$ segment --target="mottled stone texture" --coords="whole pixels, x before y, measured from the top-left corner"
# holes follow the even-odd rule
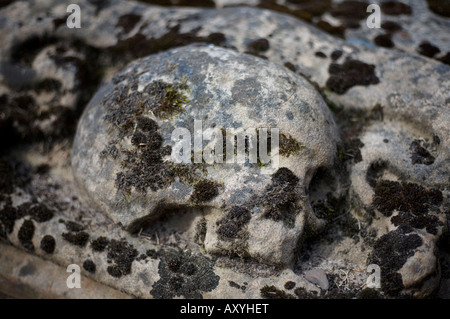
[[[155,6],[142,2],[115,0],[102,1],[80,0],[82,29],[66,28],[67,4],[57,0],[3,1],[0,13],[0,137],[0,178],[0,239],[22,250],[64,266],[76,262],[85,276],[134,296],[162,298],[182,297],[315,298],[318,288],[303,279],[302,272],[319,267],[327,274],[329,288],[320,298],[380,296],[363,289],[365,271],[355,276],[355,269],[364,269],[368,263],[378,263],[382,271],[381,292],[384,297],[428,297],[438,290],[449,293],[448,227],[450,139],[449,7],[442,1],[372,1],[382,6],[382,29],[370,29],[365,26],[366,1],[278,1],[274,0],[157,1],[161,4],[206,5],[209,9]],[[202,119],[205,127],[244,129],[248,127],[278,127],[283,135],[279,169],[270,171],[264,165],[175,165],[169,157],[173,145],[170,135],[174,127],[184,127],[193,133],[193,119]],[[22,276],[30,285],[46,287],[25,260],[21,271],[5,266],[0,271],[13,281]],[[1,250],[3,260],[16,260],[14,250]],[[304,245],[305,239],[323,229],[322,236]],[[244,7],[225,7],[234,4],[248,4]]]
[[[286,265],[292,263],[297,249],[297,243],[302,236],[305,222],[315,231],[322,224],[313,216],[305,190],[318,167],[330,167],[336,154],[337,130],[330,112],[320,96],[308,82],[287,69],[256,57],[217,47],[191,46],[171,50],[133,62],[121,72],[93,98],[79,124],[72,155],[72,164],[76,180],[94,202],[104,208],[104,212],[113,220],[131,231],[139,231],[145,221],[153,219],[174,207],[181,209],[191,207],[208,208],[205,247],[208,252],[219,254],[237,254],[254,258],[268,263]],[[193,136],[194,120],[201,120],[204,131],[216,128],[219,132],[234,129],[236,134],[252,128],[278,128],[280,138],[279,167],[264,164],[258,159],[258,163],[236,164],[220,163],[211,164],[200,163],[178,164],[172,159],[170,150],[176,146],[171,139],[174,128],[187,128]],[[204,140],[204,148],[212,141]],[[240,222],[241,214],[248,215]]]

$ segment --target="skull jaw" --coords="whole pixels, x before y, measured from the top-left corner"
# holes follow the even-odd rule
[[[283,268],[293,266],[300,249],[300,242],[310,235],[306,230],[313,226],[315,231],[319,231],[323,228],[324,222],[313,215],[311,207],[309,203],[305,203],[304,208],[297,213],[294,220],[293,225],[287,225],[282,221],[277,221],[260,215],[252,217],[249,222],[232,237],[225,238],[219,235],[220,221],[224,217],[224,212],[220,209],[213,209],[206,217],[207,222],[205,239],[203,244],[205,249],[209,254],[229,256],[237,256],[243,258],[250,258],[262,263],[277,266]]]

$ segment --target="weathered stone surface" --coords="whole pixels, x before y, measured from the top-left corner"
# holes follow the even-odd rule
[[[353,199],[360,208],[367,212],[372,212],[377,219],[384,220],[384,227],[378,227],[379,236],[383,235],[375,244],[375,248],[372,254],[372,262],[378,263],[384,272],[390,274],[382,278],[383,289],[394,294],[399,293],[398,287],[404,286],[407,292],[420,298],[429,295],[439,284],[440,273],[437,255],[436,243],[448,227],[445,209],[445,188],[448,183],[448,170],[449,156],[436,134],[419,126],[413,127],[405,121],[389,121],[385,119],[383,122],[373,122],[360,137],[363,145],[361,149],[362,161],[353,166],[351,174]],[[406,249],[415,238],[418,244]],[[377,259],[378,254],[385,255],[382,259]],[[404,257],[397,257],[396,251]],[[388,260],[395,260],[394,264]],[[416,284],[423,281],[423,285]],[[399,279],[393,279],[396,275]],[[393,252],[388,253],[386,249]]]
[[[4,243],[0,243],[1,250],[0,257],[0,288],[7,296],[16,298],[41,299],[58,299],[62,298],[73,299],[128,299],[130,296],[119,291],[104,285],[96,281],[83,276],[80,281],[82,289],[70,289],[66,283],[68,275],[65,267],[61,267],[53,263],[32,255],[26,253]]]
[[[344,38],[350,43],[357,43],[371,48],[383,47],[412,53],[416,53],[450,64],[450,46],[449,35],[447,31],[450,27],[450,22],[445,17],[449,15],[448,8],[442,2],[433,0],[425,1],[406,0],[400,1],[386,1],[382,0],[366,1],[361,0],[353,1],[329,0],[321,1],[261,1],[243,0],[238,4],[270,9],[287,14],[310,23],[330,34]],[[368,6],[374,4],[380,6],[381,28],[369,28],[366,21],[373,12],[367,12]],[[217,2],[217,7],[224,7],[237,4],[234,0],[222,0]]]
[[[315,287],[289,269],[282,271],[270,268],[261,268],[255,263],[246,265],[247,270],[234,270],[230,267],[224,267],[218,262],[194,249],[188,250],[173,247],[161,237],[162,242],[153,242],[142,236],[131,236],[116,225],[104,219],[88,206],[75,200],[72,205],[67,206],[67,197],[77,193],[77,189],[53,176],[52,182],[61,186],[57,191],[49,194],[45,179],[35,179],[35,186],[40,196],[54,208],[58,207],[59,213],[39,222],[26,214],[31,195],[18,184],[12,184],[15,190],[8,195],[11,203],[3,203],[0,211],[2,216],[1,225],[4,226],[5,216],[9,216],[12,227],[6,234],[2,234],[2,239],[7,241],[4,245],[10,244],[22,250],[20,254],[12,247],[0,250],[0,259],[6,261],[1,264],[2,289],[7,289],[13,297],[62,297],[75,298],[90,297],[94,298],[113,297],[123,297],[116,290],[123,292],[127,296],[143,298],[172,298],[176,297],[193,298],[261,298],[261,289],[266,286],[273,286],[283,291],[284,282],[289,281],[309,291],[318,291]],[[69,291],[66,285],[67,273],[63,276],[57,275],[60,267],[43,262],[41,258],[49,260],[65,269],[72,264],[79,265],[82,275],[81,288],[78,293]],[[19,237],[20,230],[26,221],[33,224],[34,230],[27,243],[33,246],[35,256],[31,256]],[[55,248],[49,252],[41,243],[49,235],[55,240]],[[89,259],[95,266],[95,272],[86,269],[82,266]],[[12,284],[22,281],[31,289],[21,291],[13,290],[23,287]],[[75,222],[74,206],[78,206],[76,214],[80,214]],[[77,239],[87,238],[82,246]],[[105,289],[103,285],[117,289]],[[51,280],[45,275],[50,272]],[[34,269],[26,265],[32,263]],[[97,286],[94,281],[103,283]],[[53,201],[49,200],[47,196],[51,196]],[[229,285],[232,280],[235,286]]]
[[[198,8],[166,8],[129,1],[77,1],[82,10],[82,29],[69,29],[65,26],[66,4],[58,0],[15,1],[0,10],[0,102],[8,107],[0,119],[2,144],[13,148],[2,150],[0,165],[0,237],[17,247],[37,254],[65,266],[69,263],[84,264],[88,259],[96,265],[94,273],[82,270],[89,277],[138,297],[173,296],[193,296],[185,292],[191,290],[205,297],[312,297],[307,291],[315,288],[298,277],[305,265],[322,268],[329,274],[330,288],[324,297],[363,297],[357,293],[364,282],[366,259],[386,261],[380,265],[387,276],[381,289],[389,298],[400,295],[425,297],[437,290],[441,276],[440,297],[448,293],[448,255],[442,254],[446,244],[435,245],[446,231],[448,222],[449,104],[448,29],[448,13],[440,1],[407,1],[382,5],[382,30],[370,30],[365,27],[366,3],[362,1],[304,1],[300,3],[267,1],[244,1],[249,5],[267,9],[232,7],[219,10]],[[201,216],[198,207],[176,212],[144,229],[135,239],[93,207],[71,197],[79,195],[68,169],[71,141],[78,116],[100,83],[106,83],[131,60],[195,42],[218,45],[240,52],[246,52],[282,65],[307,78],[321,93],[334,112],[344,140],[338,149],[338,170],[318,170],[305,193],[315,213],[328,222],[326,232],[313,243],[304,245],[293,271],[280,272],[248,261],[237,261],[224,256],[215,261],[212,276],[208,261],[189,257],[189,250],[196,256],[208,256],[201,243],[212,253],[214,249],[205,243],[230,243],[217,237],[221,233],[226,239],[236,229],[250,227],[254,221],[244,209],[203,209]],[[169,272],[168,263],[150,251],[157,259],[148,266],[140,266],[135,250],[141,255],[154,248],[158,250],[162,246],[175,246],[184,251],[181,260],[198,260],[210,275],[206,286],[198,285],[183,272]],[[58,218],[80,222],[85,229],[77,231],[70,223],[58,223]],[[154,289],[164,283],[176,283],[178,278],[187,285],[175,285],[169,290]],[[201,200],[215,194],[214,188],[201,192],[195,192]],[[237,1],[221,0],[215,3],[220,8]],[[290,290],[283,289],[288,280],[297,286]],[[34,142],[31,149],[23,149],[22,143]],[[203,232],[208,227],[217,229],[218,234]],[[90,248],[90,240],[96,238],[95,250]],[[89,81],[78,81],[83,73]],[[394,44],[390,49],[377,47]],[[124,237],[127,244],[119,244]],[[298,184],[307,185],[307,179]]]
[[[190,47],[175,49],[134,62],[126,68],[92,100],[80,122],[74,144],[72,165],[76,180],[94,202],[113,220],[131,231],[139,231],[147,220],[158,218],[166,211],[174,208],[185,209],[191,206],[202,208],[206,219],[205,248],[209,253],[246,255],[268,263],[285,265],[292,263],[305,223],[315,232],[320,224],[313,214],[305,190],[318,167],[330,167],[336,154],[337,130],[330,112],[320,96],[308,82],[285,68],[255,57],[216,47]],[[176,148],[171,133],[177,128],[187,128],[194,137],[194,120],[202,120],[203,130],[215,128],[220,132],[233,129],[237,134],[253,128],[278,128],[280,137],[279,167],[268,168],[260,163],[177,164],[170,155],[170,149]],[[220,149],[233,142],[230,130],[226,135],[227,141]],[[167,94],[178,89],[177,102]],[[212,141],[204,140],[204,148]],[[108,152],[113,147],[116,153]]]

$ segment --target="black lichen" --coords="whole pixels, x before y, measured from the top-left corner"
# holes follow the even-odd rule
[[[242,290],[243,291],[247,290],[246,289],[246,287],[247,286],[243,285],[242,286],[233,281],[228,281],[228,282],[230,286],[230,287]]]
[[[219,194],[219,186],[220,186],[217,182],[209,180],[201,180],[194,185],[194,190],[190,198],[191,201],[195,203],[202,203],[210,201]]]
[[[40,51],[48,45],[54,44],[58,41],[55,37],[47,36],[31,36],[23,41],[18,43],[12,48],[11,59],[14,64],[19,64],[23,66],[30,67],[34,59]]]
[[[264,214],[265,217],[278,221],[279,220],[284,222],[289,227],[293,227],[296,216],[299,210],[298,204],[300,191],[298,187],[299,178],[291,171],[287,168],[284,167],[277,170],[272,176],[272,183],[267,187],[266,192],[262,201],[265,207]]]
[[[11,137],[6,141],[1,142],[12,146],[15,142],[34,142],[39,141],[51,146],[65,138],[74,134],[76,127],[77,119],[81,114],[85,106],[95,91],[100,80],[104,65],[110,59],[110,54],[88,45],[78,40],[63,40],[49,36],[31,36],[23,41],[19,41],[11,50],[10,63],[15,67],[23,67],[30,68],[23,76],[11,76],[5,83],[12,89],[9,95],[1,95],[2,111],[4,115],[0,121],[0,135]],[[76,80],[72,89],[76,94],[76,98],[68,107],[60,106],[64,95],[62,84],[59,80],[51,78],[37,80],[33,75],[32,63],[39,52],[49,45],[55,46],[49,52],[48,57],[57,67],[65,70],[70,69]],[[51,100],[46,98],[46,102],[38,102],[40,94],[50,92],[53,96]]]
[[[34,220],[39,223],[45,222],[50,220],[52,219],[54,215],[54,211],[46,206],[46,205],[39,203],[34,204],[30,203],[25,203],[17,207],[17,214],[18,218],[20,217],[29,216]]]
[[[225,240],[229,240],[234,239],[238,237],[239,233],[245,225],[249,222],[251,218],[251,214],[246,208],[239,206],[233,206],[224,218],[223,218],[217,222],[218,227],[217,232],[220,239]]]
[[[450,52],[447,52],[443,57],[439,58],[439,62],[440,61],[445,64],[450,65]]]
[[[6,7],[7,6],[12,3],[16,1],[17,0],[4,0],[0,1],[0,8]]]
[[[392,36],[389,34],[380,34],[375,37],[373,41],[378,46],[388,48],[392,48],[395,46],[393,41],[392,40]]]
[[[0,158],[0,193],[3,194],[9,194],[13,193],[15,184],[16,184],[16,180],[14,168],[12,166],[9,162],[2,158]]]
[[[423,41],[419,46],[417,49],[417,51],[418,53],[427,57],[433,58],[436,54],[440,53],[441,51],[440,49],[429,42],[427,41]]]
[[[140,0],[140,2],[157,5],[166,6],[174,6],[193,7],[210,7],[214,8],[216,3],[212,0]]]
[[[67,233],[63,233],[62,235],[63,239],[70,243],[70,244],[81,247],[85,247],[89,239],[89,234],[85,232],[69,232]]]
[[[114,265],[108,266],[107,271],[110,275],[117,278],[130,274],[132,269],[132,264],[138,255],[138,251],[130,244],[124,241],[119,241],[112,239],[109,244],[108,249],[107,258],[113,261]]]
[[[146,251],[146,256],[150,257],[152,259],[157,259],[158,257],[158,252],[152,249]]]
[[[273,286],[268,286],[266,285],[260,289],[260,293],[262,298],[265,299],[292,299],[296,298],[293,295],[289,294],[284,291],[279,289],[272,285]]]
[[[0,200],[10,198],[10,196],[16,189],[16,187],[23,189],[27,187],[31,180],[32,170],[29,165],[17,161],[11,160],[6,160],[0,156]],[[0,146],[0,154],[2,151],[1,144]],[[12,201],[8,203],[12,205]]]
[[[136,14],[131,13],[129,14],[125,14],[119,17],[118,21],[115,28],[119,27],[123,29],[125,33],[129,33],[141,19],[141,16]]]
[[[329,71],[330,76],[326,83],[327,88],[338,94],[344,94],[349,89],[354,86],[361,85],[365,86],[379,83],[379,79],[375,74],[375,66],[371,64],[367,64],[357,60],[349,59],[341,65],[334,63],[330,64]]]
[[[380,6],[382,12],[388,15],[396,15],[394,16],[401,15],[410,15],[412,14],[412,10],[410,6],[404,3],[395,1],[385,1],[387,2],[382,2]]]
[[[284,66],[293,72],[296,72],[296,67],[293,63],[289,62],[285,62],[287,63],[284,63]]]
[[[411,161],[412,159],[412,164],[419,164],[430,165],[434,163],[435,159],[430,153],[429,151],[424,148],[419,140],[415,140],[411,143],[410,148],[411,152],[412,150]]]
[[[427,0],[428,6],[430,10],[436,14],[437,14],[444,17],[450,17],[450,2],[443,0]]]
[[[431,207],[438,205],[442,202],[443,198],[442,194],[439,190],[433,189],[427,190],[422,186],[412,183],[398,182],[394,181],[382,180],[376,184],[374,191],[375,193],[373,200],[373,204],[380,212],[389,217],[395,210],[403,212],[410,212],[416,215],[422,214],[426,214]]]
[[[137,91],[137,83],[135,79],[131,84],[117,84],[113,91],[102,100],[106,108],[106,112],[105,119],[122,130],[124,134],[130,133],[136,123],[137,119],[141,117],[143,113],[151,111],[154,115],[160,118],[165,119],[175,115],[183,111],[182,105],[187,103],[188,99],[185,92],[189,89],[186,83],[179,83],[171,84],[161,81],[153,81],[144,88],[143,92]],[[153,132],[157,130],[158,126],[154,123],[147,132]],[[115,80],[120,81],[119,77]]]
[[[18,238],[24,248],[30,251],[34,251],[34,246],[32,241],[34,234],[35,230],[35,226],[31,220],[25,220],[19,230],[18,234]]]
[[[19,217],[17,212],[15,208],[13,207],[12,207],[11,203],[6,203],[2,209],[0,211],[0,238],[6,239],[8,234],[11,234],[14,228],[15,223],[16,221]]]
[[[291,281],[287,281],[284,286],[285,289],[290,290],[294,288],[295,288],[296,284],[295,282]]]
[[[316,202],[312,204],[312,206],[314,213],[317,217],[325,220],[329,222],[333,221],[333,220],[339,216],[341,216],[343,203],[345,205],[345,197],[334,197],[331,192],[327,193],[327,194],[325,199]],[[315,183],[313,179],[311,183]]]
[[[294,138],[288,135],[287,136],[284,134],[280,134],[279,145],[279,154],[282,156],[288,157],[296,154],[304,148],[305,146],[303,143],[299,142]]]
[[[338,60],[343,54],[343,51],[341,50],[334,50],[331,54],[331,59],[334,61]]]
[[[119,40],[116,45],[110,47],[109,50],[117,55],[129,55],[128,59],[133,59],[143,57],[155,53],[164,51],[176,47],[187,45],[193,43],[199,42],[225,46],[226,40],[225,36],[221,33],[213,33],[207,36],[199,36],[196,34],[199,30],[194,30],[190,32],[183,33],[179,33],[181,26],[177,25],[170,28],[165,34],[158,38],[148,38],[143,34],[139,32],[131,37]]]
[[[105,158],[106,156],[110,156],[111,158],[116,159],[119,155],[119,151],[115,145],[114,144],[110,144],[104,147],[106,148],[100,153],[100,158]]]
[[[373,250],[368,259],[368,263],[378,265],[381,269],[381,289],[387,294],[393,296],[398,296],[404,287],[402,280],[402,276],[398,272],[406,262],[408,258],[412,257],[415,253],[415,249],[421,246],[423,242],[421,238],[416,234],[409,234],[412,230],[412,228],[408,226],[403,226],[386,234],[376,241]]]
[[[39,175],[44,175],[48,174],[51,168],[49,164],[44,163],[39,165],[35,168],[35,172]]]
[[[402,26],[395,22],[391,21],[384,21],[383,23],[382,21],[381,27],[385,30],[390,33],[393,33],[402,30]]]
[[[345,291],[342,289],[336,288],[338,287],[331,288],[324,294],[319,294],[315,291],[308,291],[304,288],[303,287],[299,287],[294,290],[294,293],[298,299],[350,299],[354,299],[355,297],[355,292],[353,291]]]
[[[345,31],[345,27],[341,25],[337,26],[335,26],[324,20],[320,20],[315,23],[315,24],[318,28],[332,35],[342,38],[344,38]]]
[[[157,117],[163,119],[171,117],[179,113],[183,112],[183,105],[189,102],[187,95],[183,92],[189,89],[186,83],[175,84],[170,84],[160,81],[153,81],[144,88],[144,93],[148,93],[147,103],[145,107],[152,111]]]
[[[105,237],[102,236],[92,241],[91,244],[92,250],[98,252],[103,252],[106,248],[108,245],[110,241]]]
[[[261,8],[268,9],[272,11],[280,12],[286,14],[293,16],[297,18],[308,22],[312,22],[313,18],[320,16],[324,13],[331,7],[332,1],[330,0],[326,0],[300,1],[290,0],[290,5],[295,4],[295,8],[291,8],[291,7],[280,3],[275,0],[260,0],[257,6]]]
[[[298,299],[318,299],[318,297],[319,296],[312,294],[317,292],[313,291],[315,292],[309,292],[303,287],[297,287],[296,289],[295,287],[294,293]]]
[[[207,228],[207,222],[205,218],[203,216],[202,219],[196,224],[195,231],[194,240],[197,244],[202,245],[203,245],[206,236]]]
[[[346,0],[341,2],[334,4],[332,9],[330,10],[330,14],[335,17],[341,20],[341,22],[345,28],[360,28],[360,21],[366,18],[368,14],[366,13],[368,4],[367,2],[363,1]]]
[[[359,299],[383,299],[383,297],[380,292],[375,289],[371,288],[365,288],[363,289],[357,293],[356,298]]]
[[[169,250],[160,252],[160,262],[158,267],[160,279],[155,283],[150,293],[154,298],[161,299],[170,299],[177,297],[193,298],[198,299],[202,298],[202,291],[207,292],[211,291],[218,286],[220,277],[215,274],[213,270],[213,262],[204,256],[198,255],[193,255],[192,253],[179,250]]]
[[[78,232],[82,231],[86,229],[86,227],[78,223],[72,221],[66,220],[64,220],[60,219],[59,222],[64,224],[66,228],[67,231],[74,232]]]
[[[315,51],[315,56],[321,58],[325,58],[323,59],[327,58],[326,54],[321,51],[317,51],[316,53]]]
[[[90,273],[95,273],[96,271],[96,266],[95,264],[92,260],[88,259],[86,260],[85,260],[83,264],[83,268]]]
[[[353,163],[357,163],[362,161],[362,155],[360,149],[365,146],[364,145],[359,138],[354,138],[350,139],[347,139],[338,145],[338,155],[339,159],[343,161],[343,162],[351,160]]]
[[[110,5],[110,0],[88,0],[89,3],[95,7],[95,14],[97,15],[105,8]]]
[[[370,186],[374,188],[375,187],[382,176],[384,172],[388,167],[388,162],[383,160],[377,160],[379,161],[372,162],[369,167],[366,174],[366,180]]]
[[[264,38],[262,38],[254,40],[247,44],[247,47],[248,51],[256,54],[267,51],[270,47],[270,44],[268,40]]]
[[[56,244],[54,237],[50,235],[45,235],[41,240],[40,244],[40,248],[45,252],[48,254],[53,254]]]
[[[412,213],[408,212],[399,212],[399,214],[391,218],[391,222],[396,226],[408,225],[414,228],[419,229],[426,229],[427,232],[434,235],[437,235],[439,226],[443,226],[443,223],[439,221],[438,217],[433,215],[416,215]]]
[[[188,89],[185,83],[171,84],[160,81],[154,81],[147,85],[142,92],[137,91],[137,79],[129,79],[128,84],[121,84],[123,77],[118,76],[112,81],[117,84],[115,88],[103,101],[106,111],[105,120],[111,123],[113,127],[117,129],[119,134],[119,139],[130,138],[133,148],[127,148],[114,145],[115,149],[113,158],[121,158],[122,171],[116,174],[116,184],[118,191],[127,197],[133,189],[145,194],[148,190],[155,191],[166,187],[174,182],[177,177],[183,182],[193,183],[196,179],[197,169],[201,164],[188,165],[184,164],[177,164],[170,161],[164,161],[163,157],[171,155],[171,148],[168,144],[164,147],[158,124],[152,118],[142,115],[151,111],[155,116],[163,118],[173,116],[182,111],[182,105],[187,102],[187,98],[183,92]],[[109,148],[101,152],[102,159],[111,154],[112,143]]]

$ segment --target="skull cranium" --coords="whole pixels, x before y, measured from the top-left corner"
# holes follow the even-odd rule
[[[134,61],[93,97],[80,122],[74,144],[72,161],[75,179],[88,196],[116,223],[120,223],[130,231],[136,230],[143,222],[156,219],[164,212],[173,208],[192,208],[206,211],[204,245],[207,252],[215,254],[242,254],[269,264],[287,265],[293,262],[298,243],[304,232],[305,224],[318,228],[322,222],[314,216],[307,194],[308,185],[317,168],[331,166],[335,157],[338,131],[331,114],[321,97],[306,80],[283,67],[260,58],[217,47],[207,46],[187,46]],[[201,120],[204,128],[241,131],[253,128],[277,128],[279,132],[279,166],[269,174],[262,173],[266,167],[260,163],[176,163],[171,156],[174,144],[171,133],[177,128],[183,128],[194,134],[194,120]]]

